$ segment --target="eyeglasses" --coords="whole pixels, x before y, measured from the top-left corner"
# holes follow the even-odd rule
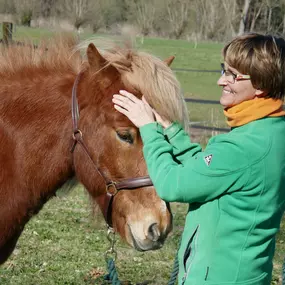
[[[232,71],[228,70],[225,69],[225,67],[224,63],[221,63],[221,75],[225,75],[225,78],[228,82],[233,84],[234,83],[237,81],[245,80],[249,80],[251,78],[250,75],[245,75],[233,73]]]

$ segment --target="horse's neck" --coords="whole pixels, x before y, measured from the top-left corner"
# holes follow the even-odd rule
[[[52,78],[42,78],[41,83],[36,77],[34,82],[24,82],[20,80],[2,81],[0,87],[0,174],[0,197],[6,197],[0,200],[0,250],[11,239],[17,237],[22,230],[24,225],[32,215],[37,213],[48,199],[55,194],[56,190],[68,180],[73,174],[72,155],[70,151],[70,145],[72,133],[71,115],[70,111],[71,91],[74,79],[70,78],[53,80]]]
[[[20,84],[16,86],[0,90],[0,101],[5,95],[6,97],[0,107],[0,112],[6,133],[7,138],[12,144],[11,155],[8,157],[13,165],[12,175],[16,177],[14,184],[15,189],[25,188],[25,191],[29,192],[36,201],[38,197],[50,197],[72,174],[72,155],[69,151],[70,144],[70,140],[72,133],[70,108],[72,83],[74,79],[71,76],[64,79],[54,79],[49,78],[45,79],[40,82],[30,83],[28,87]],[[4,153],[0,153],[0,156],[4,157]],[[10,100],[7,98],[11,94]],[[9,94],[3,94],[4,91]]]

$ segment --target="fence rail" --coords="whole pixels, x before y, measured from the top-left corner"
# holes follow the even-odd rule
[[[208,131],[223,132],[225,133],[230,131],[230,128],[223,128],[211,126],[205,126],[198,124],[194,123],[190,123],[190,128],[195,129],[199,129]],[[188,98],[183,99],[187,102],[197,103],[202,104],[212,104],[216,105],[220,104],[220,102],[215,100],[206,100],[198,99]]]
[[[198,103],[205,104],[220,104],[220,102],[215,100],[205,100],[199,99],[185,98],[185,101],[188,102]]]
[[[221,128],[208,126],[204,126],[196,124],[191,124],[190,122],[190,128],[196,129],[200,129],[210,131],[223,132],[225,133],[230,131],[230,129],[228,128]]]
[[[193,123],[192,125],[190,122],[190,127],[194,129],[199,129],[211,131],[224,132],[228,132],[231,130],[228,128],[222,128],[207,126],[205,126],[198,124]],[[219,105],[220,103],[219,101],[215,100],[206,100],[190,98],[186,98],[184,100],[187,102],[189,102],[203,104],[208,104]],[[283,105],[283,109],[285,110],[285,105]]]
[[[172,68],[173,71],[189,72],[197,72],[212,73],[221,73],[221,70],[206,70],[194,69],[178,68]]]

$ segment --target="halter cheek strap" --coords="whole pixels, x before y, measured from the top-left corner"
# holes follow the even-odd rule
[[[80,72],[77,76],[73,85],[72,92],[72,103],[71,101],[73,133],[72,136],[73,140],[73,144],[70,151],[73,153],[77,144],[81,145],[82,148],[94,167],[97,172],[103,179],[105,183],[106,187],[106,192],[96,198],[96,200],[104,216],[105,220],[109,227],[112,227],[112,203],[115,195],[121,190],[132,190],[143,187],[154,186],[149,176],[145,176],[133,178],[125,179],[118,181],[113,181],[106,176],[97,165],[91,155],[83,139],[82,131],[78,128],[79,118],[79,107],[77,97],[77,91],[80,79],[83,73],[84,72]]]

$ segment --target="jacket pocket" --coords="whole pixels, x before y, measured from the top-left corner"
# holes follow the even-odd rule
[[[186,249],[184,253],[183,259],[184,271],[185,272],[183,277],[182,280],[182,285],[184,284],[187,277],[191,269],[192,264],[197,251],[197,246],[199,231],[199,224],[195,229],[188,242]]]

